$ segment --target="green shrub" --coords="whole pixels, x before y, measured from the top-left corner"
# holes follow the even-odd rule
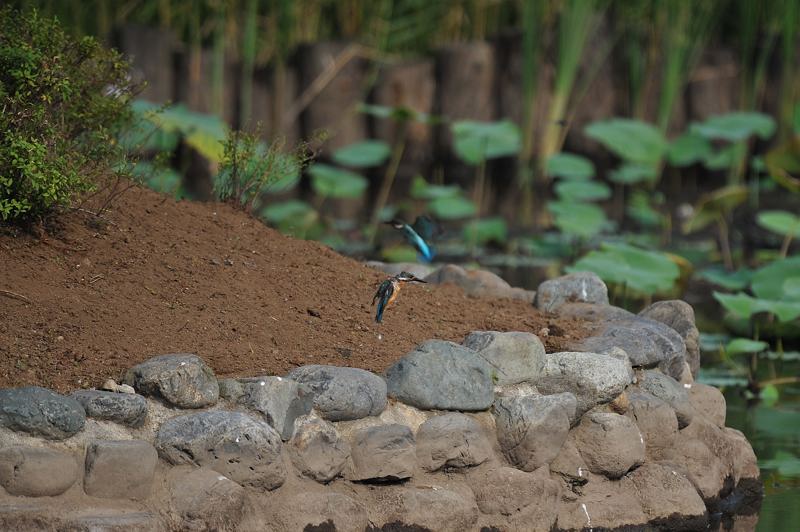
[[[130,119],[130,99],[135,87],[128,74],[130,68],[119,53],[104,48],[91,37],[76,39],[66,34],[56,20],[43,17],[35,11],[22,12],[0,7],[0,145],[0,220],[20,222],[42,216],[59,206],[67,205],[75,194],[89,190],[102,178],[113,174],[124,153],[116,138],[118,129]]]

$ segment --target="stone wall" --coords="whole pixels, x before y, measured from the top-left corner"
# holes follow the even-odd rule
[[[129,369],[118,384],[109,380],[102,390],[78,390],[66,396],[38,387],[0,389],[0,527],[5,530],[47,529],[92,530],[437,530],[573,530],[646,525],[669,530],[706,528],[711,513],[750,510],[761,501],[759,472],[751,446],[740,432],[725,427],[725,399],[717,389],[693,381],[697,368],[697,334],[691,307],[680,301],[658,302],[637,315],[609,305],[605,285],[594,274],[574,274],[542,283],[533,302],[539,309],[593,319],[594,334],[568,352],[546,353],[538,336],[527,332],[474,331],[460,344],[434,339],[422,343],[379,376],[361,369],[318,365],[300,366],[284,376],[218,379],[202,359],[189,353],[158,356]],[[479,277],[449,269],[475,285]]]

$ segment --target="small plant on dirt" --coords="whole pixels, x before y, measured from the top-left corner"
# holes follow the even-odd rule
[[[278,193],[292,189],[297,183],[303,168],[314,156],[313,144],[317,141],[303,142],[287,153],[284,139],[278,139],[267,145],[261,141],[258,129],[254,132],[235,130],[230,132],[225,140],[221,168],[214,180],[214,192],[221,201],[229,201],[246,211],[252,211],[260,207],[261,196],[267,192]]]
[[[102,47],[97,41],[88,37],[76,39],[66,34],[56,20],[43,17],[35,11],[21,12],[8,8],[0,8],[0,157],[0,220],[21,223],[31,222],[62,206],[68,205],[75,195],[94,188],[99,181],[122,171],[119,164],[124,158],[124,151],[115,140],[117,131],[130,117],[130,99],[136,88],[128,75],[129,67],[119,53]]]

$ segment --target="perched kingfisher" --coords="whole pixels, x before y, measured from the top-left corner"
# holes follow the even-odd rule
[[[387,306],[395,301],[401,289],[402,284],[406,282],[415,282],[426,283],[426,281],[418,278],[410,273],[404,271],[383,281],[379,286],[373,298],[372,306],[378,302],[375,320],[377,323],[381,323],[383,314]]]
[[[426,216],[418,216],[412,226],[398,219],[394,219],[386,223],[391,225],[396,229],[401,231],[406,239],[417,251],[422,262],[431,262],[435,254],[434,250],[428,242],[432,237],[434,232],[435,226],[434,222]]]

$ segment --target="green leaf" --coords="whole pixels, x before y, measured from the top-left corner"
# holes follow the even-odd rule
[[[555,225],[563,232],[567,234],[583,238],[589,238],[599,233],[605,228],[607,221],[604,211],[599,207],[593,204],[575,203],[568,201],[550,201],[547,206],[548,210],[552,213],[555,218]]]
[[[499,216],[494,218],[490,218],[478,220],[473,220],[467,223],[464,228],[464,236],[465,242],[469,245],[480,245],[489,242],[505,243],[508,236],[508,228],[504,219]]]
[[[501,157],[515,155],[520,151],[521,143],[521,137],[518,127],[511,121],[505,120],[498,122],[490,122],[462,121],[454,122],[451,127],[454,138],[454,147],[457,154],[462,160],[470,164],[477,165],[486,160]]]
[[[777,234],[783,236],[790,235],[794,237],[800,236],[800,217],[788,212],[775,210],[771,211],[765,211],[758,213],[757,220],[760,226]]]
[[[729,185],[716,190],[702,196],[696,205],[692,214],[683,226],[683,233],[689,233],[702,229],[712,222],[716,221],[722,216],[726,216],[738,206],[746,201],[748,194],[748,189],[740,185]]]
[[[713,116],[702,123],[693,123],[690,127],[690,132],[700,135],[709,139],[718,139],[733,142],[743,141],[755,134],[765,140],[772,136],[776,128],[775,120],[771,116],[756,112],[732,112],[721,115]]]
[[[610,120],[594,122],[586,127],[585,132],[591,138],[598,141],[619,157],[626,161],[640,163],[651,166],[657,166],[661,160],[667,148],[667,142],[659,129],[650,124],[632,119],[615,118]]]
[[[771,178],[776,182],[788,190],[793,193],[800,193],[800,150],[800,133],[789,138],[785,141],[768,152],[765,157],[765,163]]]
[[[312,186],[317,194],[325,197],[342,198],[359,198],[367,188],[367,180],[362,176],[358,174],[321,163],[317,163],[309,167],[308,171],[312,178]]]
[[[764,311],[764,302],[760,300],[743,293],[731,294],[720,293],[715,291],[713,294],[714,298],[727,310],[737,315],[742,318],[748,319],[754,314]]]
[[[555,190],[560,199],[570,201],[587,201],[604,200],[610,198],[611,194],[611,189],[604,183],[600,182],[575,180],[573,181],[560,181],[555,186]]]
[[[613,182],[623,184],[635,184],[643,182],[654,181],[658,175],[658,167],[649,164],[631,163],[624,163],[618,168],[609,172],[609,179]]]
[[[680,275],[679,267],[667,254],[645,250],[621,243],[604,243],[600,250],[594,250],[579,260],[566,271],[592,271],[608,282],[625,285],[639,292],[650,294],[671,290]]]
[[[667,160],[671,165],[681,167],[689,166],[704,161],[711,155],[712,147],[708,139],[700,135],[692,133],[685,133],[670,143],[667,153]]]
[[[780,475],[787,477],[800,477],[800,458],[787,451],[781,449],[776,451],[774,457],[766,460],[760,461],[759,466],[763,469],[777,470]],[[790,427],[795,425],[791,424]]]
[[[417,262],[417,253],[415,249],[408,245],[403,244],[394,246],[386,247],[381,250],[381,256],[384,261],[393,263],[402,262]]]
[[[759,396],[766,406],[771,406],[778,402],[780,395],[778,388],[773,384],[768,384],[761,390]],[[796,474],[800,474],[800,470],[799,468]]]
[[[548,159],[546,172],[550,176],[560,178],[569,179],[586,180],[595,176],[595,169],[593,163],[588,159],[579,155],[568,153],[559,153],[553,155]]]
[[[388,144],[379,140],[367,140],[360,142],[354,143],[339,149],[334,152],[332,157],[335,162],[341,165],[360,168],[378,166],[384,163],[388,158],[390,154],[390,148]]]
[[[761,341],[757,341],[745,338],[735,338],[726,345],[725,350],[728,355],[733,356],[743,354],[758,353],[766,350],[769,346],[768,342]]]
[[[473,202],[460,196],[452,197],[439,197],[430,201],[429,206],[429,210],[438,218],[445,220],[449,220],[467,218],[473,216],[478,212]]]
[[[741,290],[747,287],[750,283],[754,271],[745,268],[741,268],[733,272],[730,272],[719,266],[714,266],[698,272],[698,277],[706,280],[714,284],[730,290]]]
[[[296,218],[306,216],[309,212],[313,212],[313,208],[306,202],[299,200],[289,200],[287,201],[270,204],[261,210],[261,216],[269,222],[274,223],[280,223],[292,218]]]
[[[413,120],[420,122],[432,122],[432,117],[425,113],[418,112],[408,107],[404,106],[391,107],[387,106],[370,104],[361,104],[357,109],[361,112],[378,118],[391,119],[397,122],[401,122]]]
[[[429,184],[422,176],[418,175],[413,178],[410,191],[411,197],[417,199],[429,199],[444,198],[460,196],[462,192],[458,185],[435,185]]]
[[[800,255],[789,258],[778,260],[759,269],[753,276],[752,287],[753,293],[760,298],[778,300],[800,301],[800,296],[794,287],[800,278]]]
[[[643,191],[635,191],[631,196],[625,210],[627,215],[642,225],[648,227],[656,227],[661,226],[664,222],[664,216],[650,204],[650,194]]]
[[[706,157],[703,163],[706,168],[717,171],[727,169],[737,164],[745,154],[747,146],[743,143],[733,143],[725,146],[716,151],[709,152]]]

